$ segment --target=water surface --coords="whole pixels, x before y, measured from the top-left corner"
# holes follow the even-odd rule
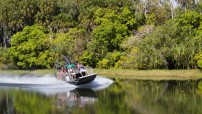
[[[81,86],[77,86],[66,83],[62,81],[57,80],[52,76],[47,75],[42,77],[40,76],[36,77],[24,75],[11,77],[5,75],[0,78],[1,85],[0,86],[0,113],[5,114],[53,114],[57,113],[76,114],[172,114],[202,114],[202,83],[200,80],[178,81],[147,81],[122,79],[113,81],[109,79],[99,76],[95,79],[92,83]],[[10,84],[10,86],[4,84]]]

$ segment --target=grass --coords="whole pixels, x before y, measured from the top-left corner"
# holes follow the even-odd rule
[[[93,69],[95,73],[99,74],[98,75],[110,78],[118,78],[131,79],[148,80],[191,80],[202,79],[202,71],[196,69],[188,70],[138,70],[120,69]],[[32,74],[54,74],[54,70],[52,69],[49,70],[47,69],[43,70],[4,70],[0,70],[0,74],[23,74],[27,73]]]
[[[138,70],[120,69],[115,69],[117,70],[111,69],[94,69],[94,72],[98,73],[98,75],[107,76],[105,77],[114,78],[125,78],[132,79],[149,80],[187,80],[191,79],[193,80],[198,79],[202,79],[202,71],[196,69],[188,70]]]

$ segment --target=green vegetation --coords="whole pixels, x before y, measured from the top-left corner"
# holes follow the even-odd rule
[[[201,71],[196,69],[188,70],[139,70],[121,69],[93,69],[94,72],[98,74],[98,76],[102,76],[116,80],[123,79],[130,79],[147,80],[185,80],[195,80],[202,79],[202,73]],[[55,75],[55,71],[52,69],[48,69],[44,70],[0,70],[0,74],[21,74],[29,74],[42,75],[48,74]]]
[[[111,78],[118,79],[131,79],[148,80],[190,80],[201,79],[202,77],[202,72],[198,70],[138,70],[120,69],[116,70],[110,69],[94,69],[94,72],[98,73],[99,75],[104,76]]]
[[[51,45],[49,39],[47,38],[48,36],[47,31],[44,27],[40,26],[36,26],[28,27],[28,26],[24,28],[22,32],[19,32],[14,35],[13,35],[11,43],[12,47],[9,50],[9,56],[12,61],[13,59],[15,63],[13,64],[18,66],[21,68],[29,68],[33,66],[40,67],[44,67],[51,68],[50,65],[54,64],[53,59],[54,55],[51,52]]]
[[[174,7],[174,3],[170,0],[160,1],[156,0],[152,1],[132,0],[78,0],[22,0],[18,1],[14,0],[5,0],[0,2],[0,69],[41,69],[52,68],[55,61],[63,55],[67,56],[74,61],[79,61],[85,65],[91,66],[95,68],[102,68],[109,69],[113,68],[132,69],[195,69],[197,68],[202,69],[202,11],[202,1],[193,2],[191,1],[176,0],[174,1],[180,5]]]

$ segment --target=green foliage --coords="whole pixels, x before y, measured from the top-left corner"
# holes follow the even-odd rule
[[[201,90],[202,90],[202,81],[199,81],[198,84],[198,89]]]
[[[98,62],[98,58],[96,57],[95,53],[87,51],[84,51],[83,55],[80,57],[81,64],[82,62],[84,65],[88,65],[92,67],[96,67],[96,63]]]
[[[51,68],[51,67],[53,64],[54,56],[52,52],[51,51],[51,45],[50,40],[47,29],[41,26],[33,25],[35,26],[28,26],[24,28],[22,32],[19,32],[13,36],[11,43],[12,47],[9,50],[9,55],[10,59],[14,61],[16,65],[20,67],[21,68],[30,68],[34,67],[45,68]]]
[[[151,24],[155,25],[157,22],[156,23],[156,18],[155,14],[149,14],[147,18],[146,22],[149,26]]]
[[[107,54],[105,58],[104,58],[100,61],[98,62],[97,67],[99,68],[103,68],[107,69],[112,68],[114,67],[116,62],[119,60],[120,60],[121,54],[121,52],[114,51],[116,52],[109,53]]]
[[[3,27],[5,29],[12,29],[13,32],[17,32],[18,30],[22,30],[22,28],[26,25],[30,25],[34,23],[34,16],[35,16],[38,9],[37,6],[37,1],[35,0],[27,0],[29,1],[23,0],[19,1],[13,0],[3,0],[5,1],[1,1],[0,4],[1,8],[0,9],[0,18],[1,24],[2,22],[4,27],[5,25],[5,28]]]
[[[198,55],[197,53],[194,59],[196,60],[198,68],[202,69],[202,53],[199,53]]]
[[[194,36],[196,31],[200,25],[200,22],[202,19],[201,15],[195,11],[188,11],[185,13],[180,15],[176,18],[176,22],[178,29],[178,31],[180,35],[180,37],[184,38],[192,36]],[[180,38],[179,40],[181,40]]]
[[[70,59],[74,61],[79,61],[80,57],[82,56],[85,49],[86,49],[86,45],[89,39],[89,38],[86,37],[86,30],[82,28],[72,28],[67,32],[69,33],[65,33],[55,34],[53,36],[53,48],[54,52],[57,54],[57,57],[61,57],[59,56],[63,55],[67,56]]]
[[[6,49],[0,48],[0,69],[6,69],[10,66],[7,64],[6,66],[6,64],[8,61],[8,59],[5,59],[8,57],[6,55],[8,50]]]
[[[196,5],[196,9],[195,10],[199,13],[201,13],[202,11],[202,1],[198,1]]]
[[[132,37],[127,45],[126,43],[124,47],[128,47],[124,58],[123,56],[121,61],[119,61],[119,66],[120,64],[125,68],[135,68],[142,69],[163,68],[167,68],[171,69],[176,68],[193,68],[197,65],[194,61],[194,56],[201,51],[202,40],[201,37],[200,23],[199,23],[201,19],[200,15],[195,12],[188,12],[186,13],[181,15],[174,20],[167,21],[166,23],[161,26],[156,27],[154,31],[147,32],[151,34],[142,35],[142,36],[137,33],[135,37]],[[135,49],[132,47],[137,47],[138,51],[134,53],[133,49]],[[144,27],[145,31],[148,29]],[[135,46],[131,46],[132,43]],[[194,13],[194,16],[191,14]],[[124,59],[127,58],[129,59]]]
[[[72,54],[71,55],[73,60],[78,61],[80,57],[80,55],[81,57],[83,53],[87,46],[86,47],[86,43],[87,45],[90,39],[87,35],[88,35],[87,31],[83,28],[82,27],[80,28],[72,28],[68,31],[67,35],[72,39],[72,45],[71,43],[72,48],[68,50],[71,50],[72,52]]]
[[[131,1],[129,0],[118,0],[120,1],[114,0],[89,0],[91,1],[85,0],[84,2],[87,6],[91,6],[104,7],[115,7],[113,6],[117,7],[116,6],[118,7],[122,7],[126,5],[130,5],[131,3]]]
[[[109,66],[110,62],[109,59],[104,58],[103,60],[102,58],[102,60],[98,62],[98,68],[102,68],[107,69],[111,67]]]
[[[148,18],[147,18],[148,20],[147,25],[148,24],[150,24],[161,25],[165,23],[165,21],[171,18],[170,9],[171,8],[167,8],[166,5],[165,3],[165,6],[152,7],[151,9],[151,13],[149,15],[148,13]],[[148,23],[149,22],[150,20],[150,23]]]
[[[146,2],[130,0],[79,0],[75,1],[69,0],[22,0],[18,1],[14,0],[4,0],[0,2],[0,45],[5,47],[12,46],[4,56],[11,58],[11,59],[5,61],[3,56],[1,56],[0,63],[10,64],[14,66],[16,65],[22,68],[35,67],[50,68],[52,63],[53,57],[58,57],[62,54],[67,56],[76,61],[80,60],[87,65],[103,68],[136,68],[141,69],[164,68],[194,68],[196,64],[194,57],[201,52],[202,31],[201,20],[202,19],[200,14],[202,10],[200,0],[197,3],[188,1],[184,3],[181,1],[177,1],[180,5],[179,7],[173,8],[170,1],[146,1]],[[39,27],[29,29],[25,26],[31,26],[33,25],[39,25],[47,28],[49,32]],[[113,57],[117,54],[116,58]],[[14,35],[12,39],[10,37]]]
[[[56,54],[56,57],[60,57],[61,55],[62,54],[66,56],[70,56],[72,54],[73,42],[71,38],[66,34],[64,33],[59,33],[61,34],[57,34],[53,35],[52,45],[53,45],[52,49],[55,54]]]
[[[137,23],[135,17],[135,16],[128,7],[124,7],[124,9],[116,9],[102,8],[98,8],[95,12],[95,21],[96,27],[93,31],[92,34],[94,38],[91,45],[87,46],[94,52],[97,53],[100,59],[101,59],[108,55],[107,54],[108,52],[112,52],[115,50],[121,50],[121,49],[120,45],[124,38],[131,35],[131,30],[133,30],[137,28]],[[105,12],[107,13],[102,13]]]

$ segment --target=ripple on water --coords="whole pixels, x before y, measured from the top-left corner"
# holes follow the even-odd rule
[[[95,90],[98,90],[103,89],[107,87],[113,83],[113,81],[112,80],[101,76],[97,76],[94,81],[93,81],[89,83],[80,85],[76,85],[70,84],[64,81],[58,80],[53,75],[47,74],[43,76],[33,75],[35,76],[28,74],[25,74],[21,75],[0,75],[0,87],[14,87],[27,89],[28,88],[35,91],[38,91],[50,93],[55,93],[59,92],[68,91],[72,90],[76,88],[87,88]]]

